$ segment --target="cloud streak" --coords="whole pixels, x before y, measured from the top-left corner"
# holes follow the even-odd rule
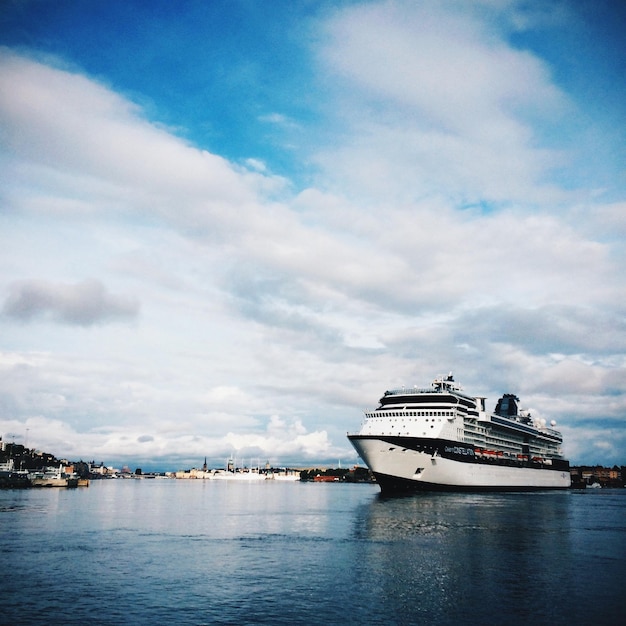
[[[86,280],[77,284],[57,284],[31,280],[15,282],[9,286],[9,294],[4,303],[3,310],[4,315],[23,322],[29,322],[42,318],[49,318],[58,323],[85,326],[114,321],[126,321],[135,319],[139,311],[139,303],[132,298],[112,294],[107,291],[102,283],[96,280]]]
[[[539,119],[558,125],[560,115],[572,108],[565,94],[552,82],[548,66],[526,50],[515,49],[506,41],[507,31],[498,32],[473,5],[463,5],[451,11],[451,3],[424,3],[386,2],[341,9],[325,25],[324,45],[319,50],[321,64],[334,75],[345,106],[342,115],[351,131],[342,133],[343,145],[317,157],[325,167],[370,193],[401,193],[403,197],[437,193],[451,194],[464,203],[563,200],[568,196],[545,181],[550,170],[563,166],[565,155],[541,142],[533,127]]]

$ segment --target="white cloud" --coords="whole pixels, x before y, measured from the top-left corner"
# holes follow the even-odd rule
[[[268,460],[275,465],[295,464],[306,465],[321,459],[336,459],[345,454],[347,450],[332,445],[325,431],[307,432],[299,420],[290,421],[272,416],[265,431],[254,433],[239,433],[229,432],[218,438],[179,430],[173,434],[156,428],[148,434],[142,433],[141,428],[133,425],[78,431],[62,420],[46,418],[42,416],[32,416],[23,421],[4,419],[0,418],[0,428],[7,440],[45,451],[54,451],[56,456],[75,460],[114,459],[119,462],[147,461],[159,463],[159,459],[167,459],[171,462],[194,459],[198,465],[205,456],[215,462],[233,455],[239,464],[256,465]],[[276,429],[277,420],[281,422],[282,430]]]
[[[337,77],[336,91],[341,94],[343,104],[339,112],[343,125],[330,150],[319,153],[317,158],[331,179],[352,182],[352,189],[407,199],[445,192],[460,202],[562,200],[568,195],[545,182],[546,172],[564,163],[564,154],[540,145],[540,139],[533,131],[532,122],[538,118],[558,124],[558,117],[568,106],[566,96],[552,83],[547,65],[527,51],[515,49],[472,6],[447,3],[382,2],[343,8],[327,23],[319,52],[324,69]]]
[[[196,229],[203,233],[238,229],[249,211],[255,207],[260,194],[278,192],[284,183],[277,177],[265,176],[235,167],[219,156],[193,148],[171,134],[143,120],[134,106],[104,87],[80,75],[40,64],[4,50],[0,57],[0,111],[8,170],[11,175],[8,194],[16,208],[47,211],[58,206],[60,210],[132,212],[152,219],[163,217],[187,230]],[[49,183],[43,200],[32,183],[34,179]]]

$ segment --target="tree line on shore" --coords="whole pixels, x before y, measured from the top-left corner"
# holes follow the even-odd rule
[[[317,468],[304,470],[300,471],[300,479],[304,481],[314,481],[320,477],[334,478],[344,482],[373,482],[373,478],[370,471],[365,467],[355,466],[349,469],[347,468],[331,468],[321,469]]]

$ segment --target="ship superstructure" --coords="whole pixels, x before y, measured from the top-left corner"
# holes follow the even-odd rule
[[[518,396],[506,394],[500,398],[493,413],[486,412],[484,396],[468,396],[450,374],[435,379],[429,389],[405,388],[386,391],[375,410],[366,411],[360,432],[347,437],[375,476],[383,491],[404,490],[449,490],[471,489],[512,490],[566,488],[570,486],[569,462],[563,458],[561,433],[554,429],[554,422],[548,427],[544,420],[535,419],[526,411],[520,410]]]

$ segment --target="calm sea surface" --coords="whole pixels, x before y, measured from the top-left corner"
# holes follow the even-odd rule
[[[425,494],[391,499],[381,498],[375,485],[262,482],[258,484],[209,481],[121,480],[92,482],[90,488],[0,491],[0,544],[2,563],[0,586],[0,624],[196,625],[209,624],[333,625],[338,624],[574,624],[607,625],[625,623],[626,523],[626,489],[517,494]]]

